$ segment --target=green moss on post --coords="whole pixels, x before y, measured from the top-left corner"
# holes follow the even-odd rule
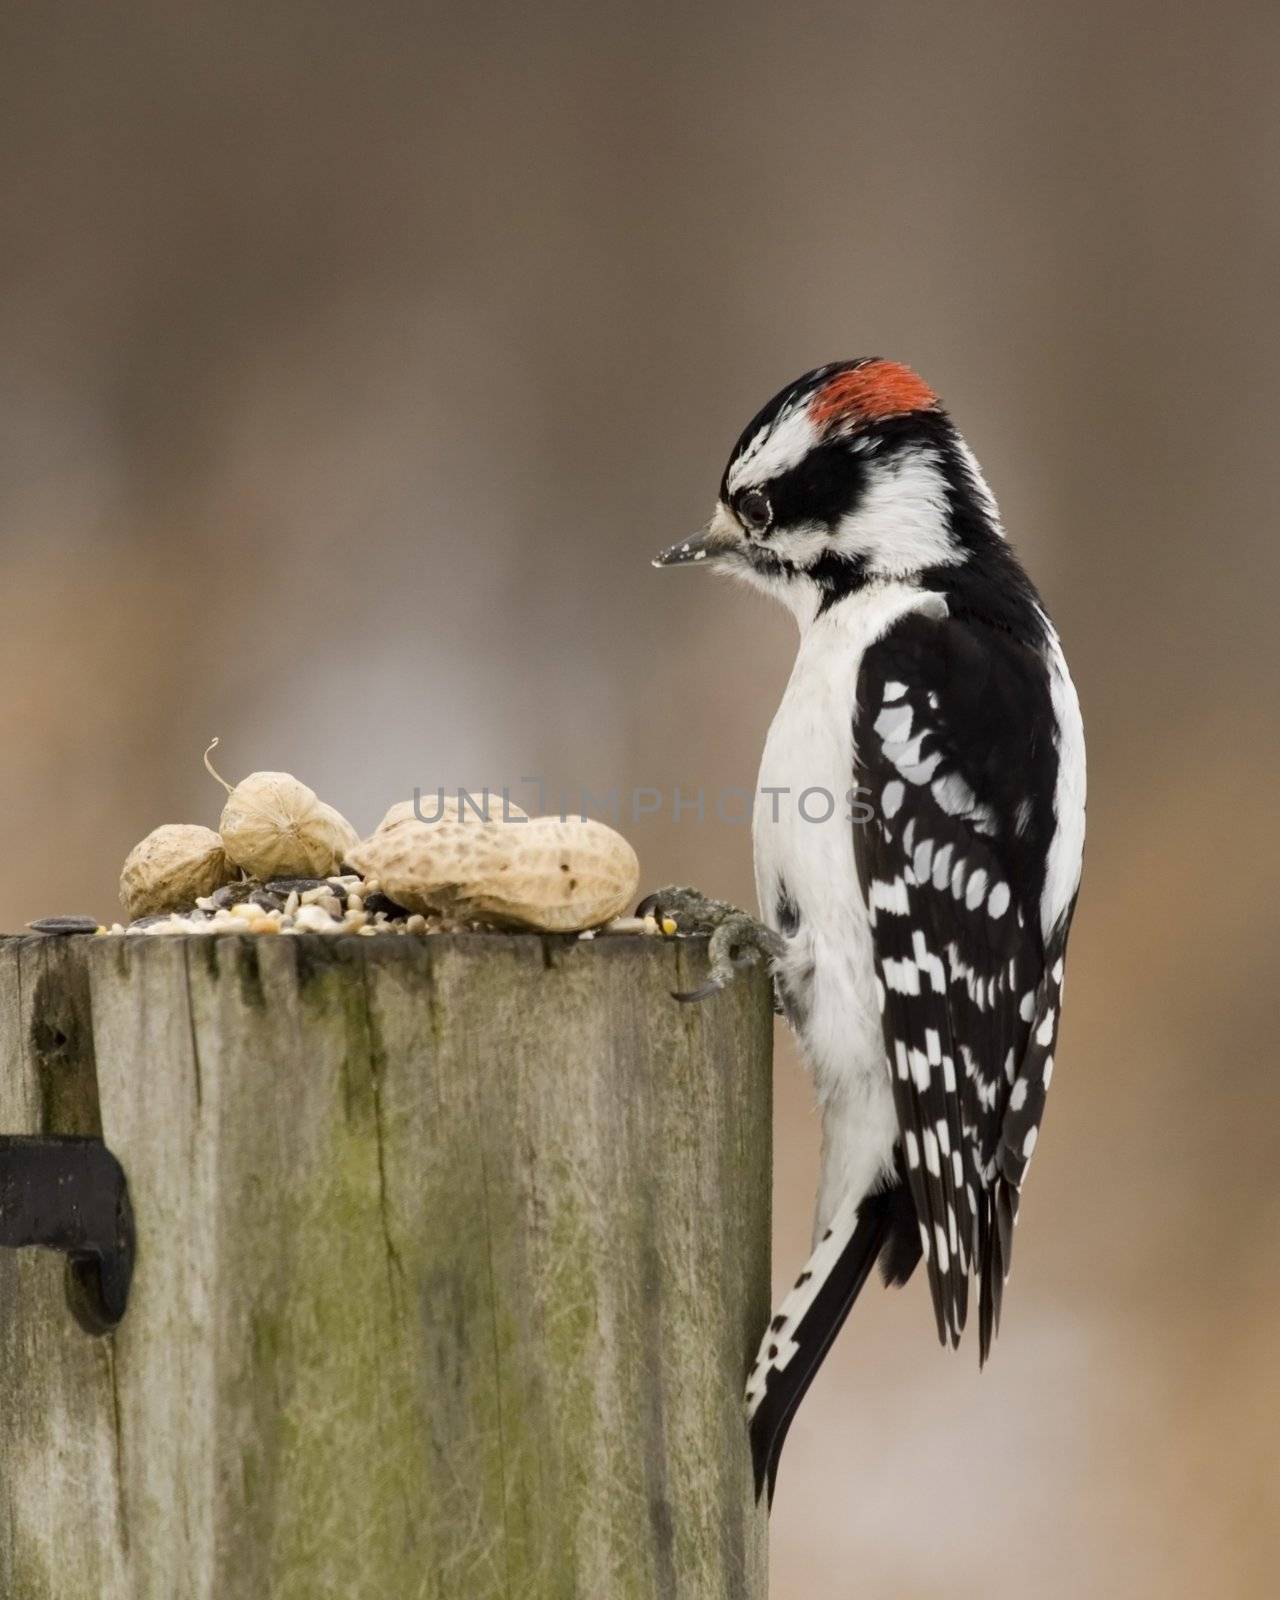
[[[55,1258],[0,1252],[0,1592],[27,1600],[428,1600],[761,1600],[765,1592],[765,1518],[753,1504],[740,1386],[767,1314],[771,1007],[763,975],[698,1008],[670,1001],[704,973],[704,947],[627,937],[582,942],[497,935],[420,939],[90,939],[0,942],[0,1132],[98,1116],[84,1085],[97,1075],[103,1133],[128,1172],[140,1238],[131,1310],[111,1340],[91,1341],[69,1322]]]

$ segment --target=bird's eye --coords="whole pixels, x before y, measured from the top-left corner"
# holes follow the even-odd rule
[[[765,494],[758,490],[748,490],[739,499],[737,505],[738,516],[745,528],[753,532],[762,532],[770,526],[772,519],[772,509],[769,501]]]

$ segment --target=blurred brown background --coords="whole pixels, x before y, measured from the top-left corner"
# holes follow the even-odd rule
[[[215,731],[231,778],[261,766],[292,769],[365,828],[415,784],[544,781],[556,789],[748,785],[793,653],[793,623],[747,593],[693,574],[651,572],[649,554],[706,516],[730,441],[767,395],[812,363],[862,352],[917,364],[953,407],[1059,623],[1081,692],[1091,744],[1090,842],[1059,1077],[1022,1224],[1004,1334],[988,1372],[938,1352],[922,1283],[862,1303],[791,1436],[772,1528],[776,1597],[1271,1597],[1280,1553],[1280,1187],[1276,1179],[1276,653],[1280,11],[1272,4],[662,6],[12,5],[0,20],[0,541],[0,927],[53,911],[113,912],[117,866],[135,839],[161,820],[216,821],[220,797],[198,759]],[[668,809],[629,830],[651,886],[675,878],[750,897],[748,833]],[[786,1284],[806,1251],[817,1147],[807,1082],[785,1042],[778,1061],[776,1282]]]

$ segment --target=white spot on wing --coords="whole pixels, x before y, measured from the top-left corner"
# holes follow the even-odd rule
[[[945,992],[946,984],[945,973],[941,959],[932,954],[927,945],[923,933],[918,929],[913,932],[912,943],[915,963],[921,973],[927,975],[934,993],[941,994]]]
[[[979,867],[969,878],[965,891],[965,904],[967,909],[971,911],[976,910],[985,898],[988,879],[986,871]]]
[[[946,774],[932,783],[931,792],[942,810],[953,816],[968,815],[975,807],[976,797],[964,778],[955,772]]]
[[[890,884],[879,880],[872,881],[869,901],[870,909],[881,910],[897,915],[906,915],[909,909],[905,882],[899,877]]]
[[[873,726],[876,733],[886,744],[900,744],[908,740],[910,736],[912,720],[912,707],[906,703],[887,707],[881,711]]]
[[[906,780],[917,786],[928,783],[942,760],[941,752],[935,752],[922,760],[908,761],[905,755],[894,763],[897,769]],[[912,748],[918,755],[919,741],[912,741]]]
[[[899,960],[889,958],[883,962],[884,980],[889,991],[906,995],[918,995],[920,991],[920,973],[915,963],[907,959]]]

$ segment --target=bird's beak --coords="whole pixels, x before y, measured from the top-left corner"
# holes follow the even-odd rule
[[[664,550],[651,562],[654,567],[661,568],[682,565],[713,563],[741,541],[732,520],[719,509],[707,528]]]

